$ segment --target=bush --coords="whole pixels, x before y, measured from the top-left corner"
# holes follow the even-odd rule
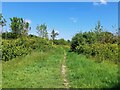
[[[63,39],[54,40],[54,44],[59,45],[68,45],[69,43],[65,40],[62,38]]]
[[[88,57],[92,57],[97,58],[95,59],[99,62],[106,60],[108,60],[116,63],[119,62],[120,62],[118,59],[118,46],[116,42],[115,43],[114,44],[112,40],[116,38],[116,41],[117,41],[116,35],[115,37],[113,34],[112,34],[108,32],[101,32],[99,38],[96,33],[92,32],[85,32],[83,33],[79,33],[75,35],[72,39],[71,44],[71,51],[77,52],[79,54],[83,54],[87,56]],[[101,37],[103,36],[101,35],[107,35],[105,36]],[[96,40],[96,36],[98,37]]]
[[[10,59],[14,58],[21,56],[24,56],[30,53],[31,53],[31,51],[35,50],[46,51],[52,48],[53,47],[49,44],[48,40],[34,37],[32,38],[20,38],[13,40],[3,40],[2,45],[2,60],[5,61],[12,60]]]
[[[5,32],[3,33],[2,34],[2,39],[15,39],[19,36],[17,34],[10,32]]]

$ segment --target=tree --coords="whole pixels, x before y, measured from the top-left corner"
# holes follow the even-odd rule
[[[10,18],[11,23],[10,26],[13,34],[16,34],[16,38],[18,36],[24,35],[22,36],[28,35],[28,31],[30,30],[30,27],[28,22],[24,22],[26,21],[22,18],[12,17],[14,18]]]
[[[95,32],[98,33],[102,32],[103,30],[103,26],[101,26],[101,22],[99,20],[97,24],[95,27]]]
[[[23,23],[23,27],[22,34],[23,36],[27,36],[28,35],[28,31],[32,29],[31,28],[29,24],[29,23],[24,21]]]
[[[94,29],[96,41],[101,42],[102,37],[101,34],[103,31],[103,27],[100,22],[99,20],[96,26],[95,27],[95,31]]]
[[[51,33],[51,37],[53,41],[54,44],[55,37],[59,35],[58,32],[55,32],[54,28]]]
[[[14,18],[10,18],[11,24],[10,25],[12,32],[13,33],[19,35],[22,33],[23,27],[23,19],[22,18],[12,17]]]
[[[71,51],[76,51],[76,47],[80,45],[81,44],[82,46],[83,42],[84,42],[82,33],[81,32],[76,34],[74,35],[76,36],[72,37],[72,38],[70,47]]]
[[[68,38],[67,42],[70,43],[71,42]]]
[[[6,26],[6,21],[1,12],[0,15],[0,26],[2,27],[2,31],[1,32],[3,31],[3,27]]]
[[[37,25],[36,30],[37,28],[37,32],[41,38],[48,38],[47,25],[43,24],[39,25]]]

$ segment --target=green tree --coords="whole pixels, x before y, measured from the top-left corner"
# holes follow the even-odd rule
[[[103,30],[103,26],[101,26],[101,22],[99,20],[97,24],[95,27],[95,31],[98,33],[102,32]]]
[[[11,29],[13,34],[17,36],[15,37],[20,36],[21,36],[24,35],[22,36],[28,35],[28,31],[30,30],[30,27],[28,22],[24,22],[26,21],[22,18],[12,17],[14,18],[10,18],[11,23],[10,26]]]
[[[43,24],[39,25],[36,26],[38,27],[36,27],[38,35],[42,38],[48,38],[47,25]]]
[[[54,28],[51,33],[51,37],[54,44],[54,41],[57,35],[58,36],[59,35],[58,32],[55,32]]]
[[[3,27],[6,26],[6,21],[1,12],[0,15],[0,27],[2,27],[2,31],[1,32],[3,31]]]
[[[94,29],[95,35],[95,37],[97,42],[101,42],[102,37],[101,34],[103,31],[103,26],[102,26],[100,21],[99,20],[96,26],[95,27],[95,31]]]
[[[11,23],[10,26],[10,27],[12,31],[12,33],[16,34],[16,36],[19,35],[23,34],[22,33],[23,28],[24,28],[23,24],[24,20],[22,18],[12,17],[14,18],[10,18]]]
[[[29,23],[24,21],[23,23],[23,27],[22,34],[23,36],[27,36],[28,35],[28,31],[32,29],[31,28],[29,24]]]
[[[68,38],[67,42],[70,43],[71,42]]]

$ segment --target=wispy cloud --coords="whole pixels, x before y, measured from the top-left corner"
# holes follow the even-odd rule
[[[94,7],[95,6],[103,5],[107,5],[107,0],[100,0],[100,2],[98,2],[95,0],[93,2]]]
[[[107,0],[100,0],[101,4],[107,5],[105,4],[107,4]]]
[[[78,18],[71,17],[70,20],[74,23],[76,23],[78,20]]]
[[[25,22],[29,22],[27,23],[31,24],[31,20],[27,19],[25,19]]]

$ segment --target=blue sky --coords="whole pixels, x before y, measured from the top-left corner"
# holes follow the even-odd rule
[[[117,28],[118,24],[118,3],[116,2],[99,3],[91,2],[74,2],[76,3],[70,2],[72,3],[68,2],[48,2],[44,3],[40,2],[10,2],[3,2],[2,5],[2,12],[5,18],[8,22],[7,23],[7,27],[4,29],[9,29],[10,20],[9,19],[10,17],[14,17],[14,16],[23,18],[29,22],[32,29],[29,32],[29,33],[37,35],[36,27],[38,23],[39,24],[46,23],[46,24],[48,27],[48,32],[51,32],[52,29],[54,29],[59,32],[59,34],[58,38],[60,38],[71,39],[74,35],[76,33],[82,31],[82,32],[87,31],[88,31],[94,28],[97,23],[98,20],[100,20],[104,28],[108,31],[115,33],[115,29],[112,28],[112,25],[116,25]]]

